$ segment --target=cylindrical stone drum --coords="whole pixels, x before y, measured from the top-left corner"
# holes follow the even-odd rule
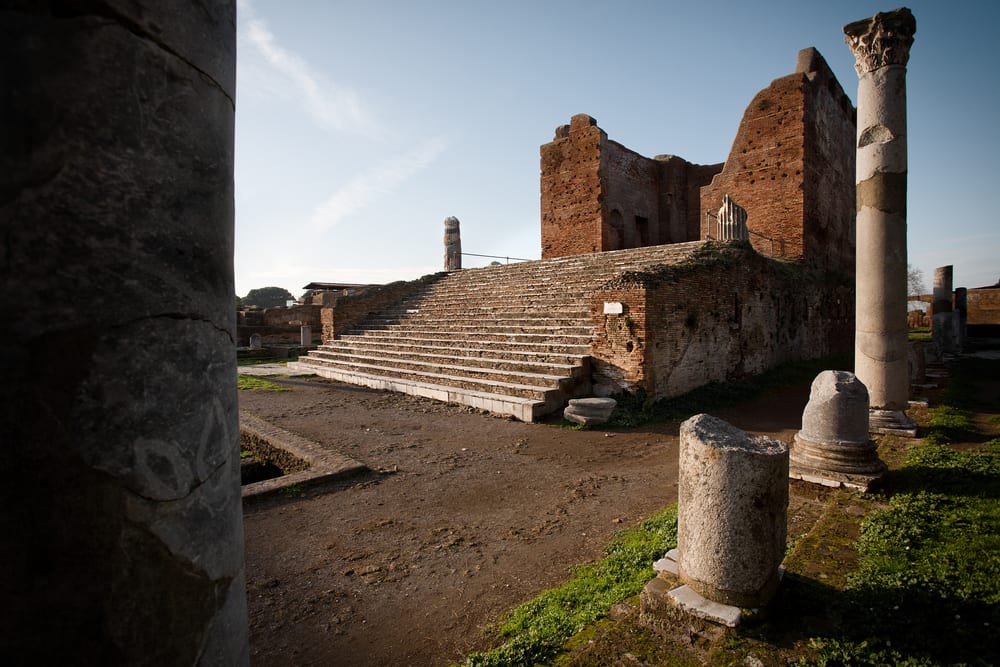
[[[785,443],[768,437],[751,435],[715,417],[703,414],[688,419],[680,427],[680,466],[678,517],[678,566],[681,581],[706,599],[725,604],[743,607],[761,607],[770,600],[779,585],[779,566],[785,553],[788,486],[789,449]]]

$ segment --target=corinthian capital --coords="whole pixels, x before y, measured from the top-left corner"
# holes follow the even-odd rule
[[[884,13],[877,13],[874,17],[850,23],[844,27],[845,39],[856,59],[856,69],[859,76],[887,65],[906,65],[916,29],[915,20],[909,8],[902,8]]]

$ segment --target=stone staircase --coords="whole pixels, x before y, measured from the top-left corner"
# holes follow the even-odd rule
[[[561,409],[569,398],[587,395],[591,389],[589,353],[593,330],[589,310],[591,292],[623,273],[684,261],[704,243],[696,242],[573,256],[452,272],[381,313],[368,318],[363,324],[290,364],[288,368],[348,383],[411,394],[475,407],[529,422],[545,414]]]

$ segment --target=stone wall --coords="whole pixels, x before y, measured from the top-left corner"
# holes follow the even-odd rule
[[[784,362],[815,358],[852,349],[854,295],[848,278],[769,259],[751,250],[745,242],[709,243],[694,261],[648,273],[631,273],[595,292],[590,306],[596,334],[592,346],[595,385],[603,392],[642,389],[652,398],[674,397],[710,382],[758,374]],[[605,302],[622,302],[622,315],[604,315]]]
[[[399,281],[385,285],[369,287],[362,291],[339,297],[332,305],[322,307],[320,314],[323,341],[327,342],[345,333],[365,320],[371,315],[384,310],[432,284],[448,273],[443,272],[429,275],[413,281]]]
[[[758,93],[746,109],[724,169],[700,193],[706,208],[718,207],[726,194],[747,211],[752,244],[761,254],[807,260],[818,266],[854,274],[855,165],[855,110],[820,53],[811,48],[800,51],[795,73],[772,81],[769,87]],[[716,236],[709,220],[701,219],[701,239]]]
[[[610,139],[591,116],[581,114],[573,117],[570,124],[557,128],[554,141],[541,147],[541,205],[542,259],[547,258],[697,240],[700,211],[700,189],[721,169],[721,165],[694,165],[681,158],[669,155],[647,158]]]

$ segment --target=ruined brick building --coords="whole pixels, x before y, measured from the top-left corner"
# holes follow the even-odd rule
[[[822,56],[813,47],[800,51],[795,72],[776,80],[755,96],[747,107],[725,164],[697,165],[673,155],[646,158],[613,141],[588,115],[578,115],[556,130],[554,141],[541,147],[541,227],[543,259],[569,255],[709,239],[714,237],[711,213],[718,209],[725,193],[747,210],[752,246],[763,255],[805,260],[814,266],[854,273],[854,218],[855,110]]]
[[[444,272],[411,282],[382,286],[322,308],[323,344],[296,365],[301,370],[348,382],[436,398],[531,420],[560,408],[573,396],[638,391],[656,399],[679,395],[706,383],[757,374],[781,363],[851,350],[854,328],[855,110],[823,58],[814,48],[800,51],[795,72],[772,82],[749,103],[725,164],[697,165],[675,156],[646,158],[615,142],[587,115],[574,116],[541,151],[541,261]],[[746,210],[750,241],[715,242],[714,216],[726,194]]]

